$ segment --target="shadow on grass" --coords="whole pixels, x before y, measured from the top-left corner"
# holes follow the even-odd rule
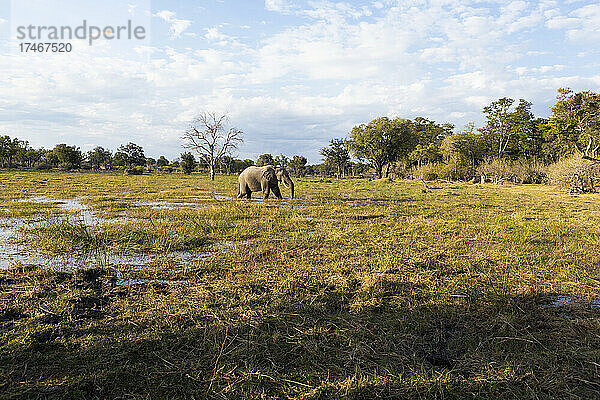
[[[550,296],[532,295],[493,296],[480,291],[451,304],[434,304],[433,299],[411,296],[422,288],[409,283],[394,283],[371,295],[375,301],[356,308],[356,300],[369,295],[355,282],[344,288],[324,284],[306,297],[292,296],[284,301],[273,297],[268,287],[263,287],[265,301],[257,306],[262,316],[226,319],[227,310],[217,302],[206,305],[211,312],[190,309],[184,313],[159,314],[143,319],[135,319],[116,313],[110,306],[122,300],[154,297],[158,302],[178,289],[162,284],[137,285],[130,288],[114,288],[98,273],[73,278],[73,284],[88,291],[66,304],[64,311],[35,316],[41,311],[13,308],[3,313],[0,329],[4,342],[0,348],[0,398],[232,398],[346,398],[361,399],[384,398],[500,398],[504,399],[549,398],[597,398],[600,392],[597,380],[600,363],[600,311],[574,304],[554,306]],[[2,286],[2,292],[7,293],[18,281]]]

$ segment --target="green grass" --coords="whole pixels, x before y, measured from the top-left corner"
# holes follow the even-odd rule
[[[218,176],[214,183],[201,176],[0,172],[0,216],[11,218],[39,215],[50,223],[24,231],[22,244],[55,253],[84,250],[153,253],[180,250],[213,254],[178,265],[158,262],[154,269],[123,269],[137,278],[185,281],[171,286],[154,281],[123,287],[114,284],[117,271],[108,267],[70,273],[53,272],[40,266],[17,265],[0,273],[0,398],[265,398],[324,399],[328,398],[535,399],[591,399],[600,397],[600,322],[598,266],[600,262],[600,195],[572,196],[547,186],[477,185],[431,183],[428,188],[412,182],[371,182],[364,180],[319,181],[311,178],[295,179],[299,200],[292,205],[285,201],[205,200],[214,194],[235,197],[235,177]],[[79,197],[102,218],[129,217],[133,222],[111,222],[89,226],[59,219],[56,205],[12,201],[32,197],[34,193],[56,199]],[[141,201],[198,202],[198,207],[181,206],[158,210],[135,204]],[[559,295],[574,300],[562,306],[552,305]]]

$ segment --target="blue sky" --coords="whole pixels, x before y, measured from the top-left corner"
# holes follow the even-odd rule
[[[245,142],[235,156],[254,159],[262,153],[308,156],[310,162],[320,162],[319,150],[332,138],[345,136],[353,126],[383,115],[406,118],[425,117],[440,122],[450,122],[460,129],[467,123],[483,124],[482,107],[503,96],[530,100],[537,116],[548,116],[558,87],[598,91],[600,84],[600,4],[596,1],[461,1],[457,0],[419,1],[305,1],[283,0],[250,1],[204,0],[185,1],[111,0],[101,2],[85,0],[0,0],[0,133],[27,139],[32,145],[49,147],[60,142],[76,144],[86,151],[97,145],[112,149],[131,140],[145,147],[147,155],[176,158],[182,150],[180,137],[188,122],[200,111],[228,112],[232,124],[245,132]],[[18,24],[75,24],[84,19],[95,25],[119,24],[130,19],[148,28],[149,36],[145,41],[97,41],[92,47],[81,41],[74,41],[72,54],[20,54],[14,37]]]

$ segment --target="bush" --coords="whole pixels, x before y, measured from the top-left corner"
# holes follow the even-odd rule
[[[132,167],[125,169],[125,175],[142,175],[144,172],[144,168],[140,166],[135,166],[137,167]]]
[[[413,177],[427,181],[439,179],[454,181],[463,180],[468,180],[472,178],[472,173],[470,168],[457,164],[452,160],[446,163],[437,163],[423,164],[414,168],[413,173]]]
[[[44,171],[53,169],[52,168],[52,166],[48,164],[44,163],[43,163],[36,165],[34,169],[37,170]]]
[[[499,183],[505,181],[521,184],[540,184],[547,183],[548,179],[546,169],[543,164],[535,162],[517,161],[510,161],[498,159],[487,159],[478,166],[477,171],[485,180],[490,180],[495,183]]]
[[[596,192],[594,182],[600,179],[600,167],[592,161],[583,159],[581,155],[573,155],[573,156],[563,159],[549,166],[548,169],[549,182],[554,185],[571,192]]]

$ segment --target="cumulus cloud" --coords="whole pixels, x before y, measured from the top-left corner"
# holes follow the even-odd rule
[[[265,9],[269,11],[284,13],[290,12],[292,9],[292,5],[286,0],[265,0]]]
[[[172,11],[163,10],[156,13],[155,16],[160,18],[166,22],[170,25],[170,35],[172,39],[177,38],[181,36],[181,34],[191,26],[192,22],[191,20],[179,19],[176,18],[176,13]]]
[[[128,139],[143,145],[149,154],[177,155],[181,151],[179,137],[187,122],[202,110],[229,111],[233,122],[247,133],[241,157],[256,157],[268,145],[270,153],[302,153],[313,162],[319,161],[318,150],[333,136],[344,136],[354,125],[381,115],[408,117],[422,116],[461,127],[469,121],[481,122],[481,107],[502,96],[532,100],[536,111],[545,116],[559,86],[593,90],[600,85],[600,75],[576,68],[594,59],[589,46],[578,46],[577,35],[592,34],[598,25],[596,8],[576,4],[566,7],[550,0],[535,2],[514,1],[496,8],[478,1],[439,0],[431,3],[376,1],[367,7],[342,2],[318,1],[301,8],[285,1],[266,0],[267,10],[294,13],[296,23],[253,37],[253,30],[245,30],[242,37],[228,36],[234,28],[221,24],[194,31],[189,20],[179,20],[173,11],[163,10],[154,14],[169,24],[171,37],[197,33],[201,43],[193,50],[170,41],[169,46],[139,46],[133,55],[118,56],[109,52],[89,54],[82,50],[67,57],[37,58],[4,52],[9,56],[0,58],[0,72],[6,79],[0,90],[0,131],[26,138],[34,145],[51,145],[63,134],[72,142],[105,145],[113,148]],[[91,70],[88,65],[102,65],[106,67]],[[545,39],[551,33],[558,42]],[[582,58],[567,57],[569,51]],[[571,40],[568,47],[560,38]]]

